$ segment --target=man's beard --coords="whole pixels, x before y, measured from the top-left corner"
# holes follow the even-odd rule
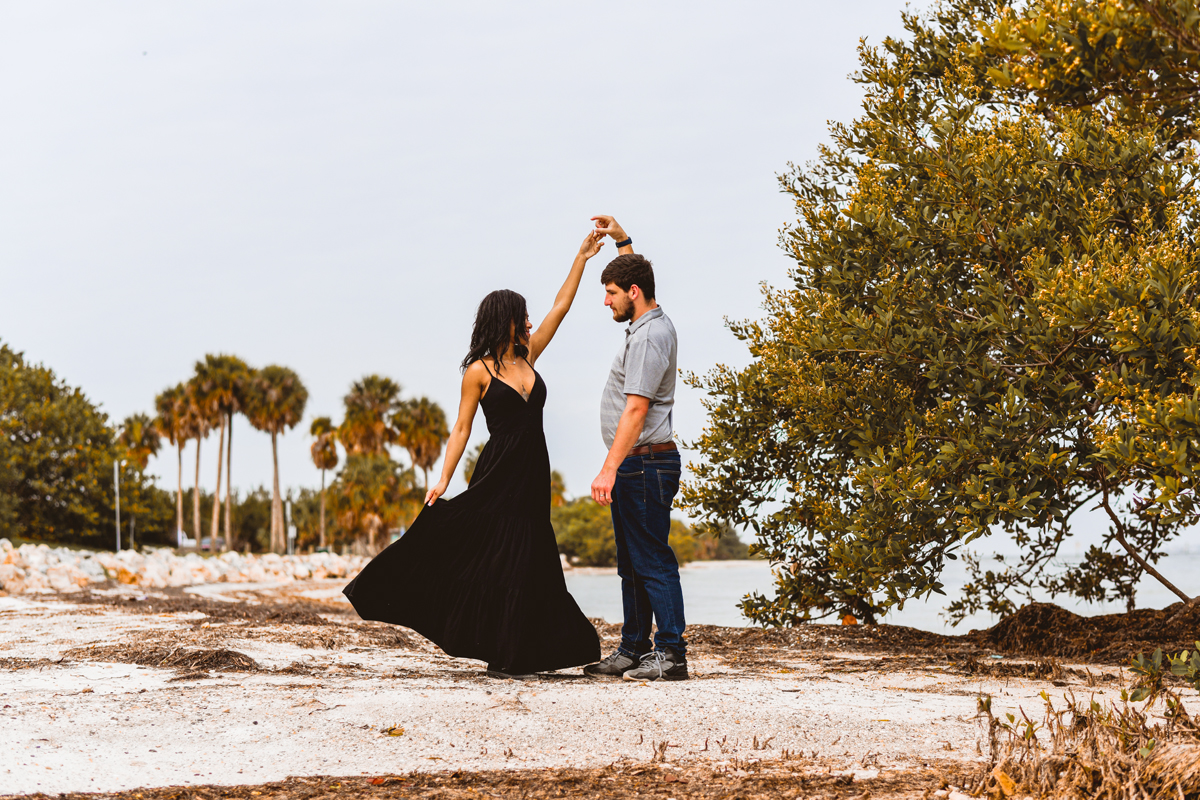
[[[627,322],[632,319],[633,304],[631,303],[622,308],[613,305],[613,317],[614,321],[620,323]]]

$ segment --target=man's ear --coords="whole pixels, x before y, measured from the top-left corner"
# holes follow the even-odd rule
[[[636,303],[637,299],[641,296],[641,292],[640,287],[633,283],[628,291],[628,294],[631,300]]]

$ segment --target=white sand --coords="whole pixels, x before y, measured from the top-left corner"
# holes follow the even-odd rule
[[[429,647],[413,651],[348,646],[340,649],[308,649],[258,638],[237,639],[235,622],[225,645],[276,669],[300,660],[321,669],[319,676],[215,672],[213,678],[169,683],[176,670],[72,660],[39,668],[2,670],[0,697],[0,793],[109,791],[156,785],[261,783],[294,775],[386,774],[414,770],[602,766],[619,759],[649,760],[654,743],[669,742],[667,759],[720,763],[735,758],[774,758],[784,750],[836,758],[843,768],[860,772],[919,765],[930,760],[977,759],[981,730],[974,718],[978,693],[993,693],[996,712],[1022,707],[1040,718],[1043,689],[1058,697],[1066,690],[1035,680],[981,681],[927,669],[889,673],[826,671],[820,658],[795,658],[779,672],[749,675],[716,659],[692,659],[693,681],[671,683],[594,682],[573,669],[537,682],[499,681],[483,677],[480,662],[452,659]],[[72,646],[140,641],[190,626],[199,614],[136,615],[105,607],[0,596],[0,659],[58,659]],[[332,596],[332,584],[297,584],[291,593]],[[1113,698],[1119,690],[1110,683],[1107,690],[1072,687],[1080,697]],[[392,725],[404,727],[403,736],[384,736],[380,730]]]

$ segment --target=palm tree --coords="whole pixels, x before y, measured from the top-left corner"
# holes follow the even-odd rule
[[[397,434],[390,424],[392,415],[397,409],[401,386],[389,378],[377,375],[369,375],[352,385],[351,390],[344,398],[346,411],[344,420],[338,430],[338,438],[346,449],[348,454],[387,454],[388,445],[397,444]]]
[[[186,406],[184,421],[186,435],[197,442],[195,462],[195,474],[193,494],[193,538],[198,548],[202,534],[200,483],[201,443],[211,432],[204,396],[197,377],[193,377],[184,386],[186,394],[185,398]]]
[[[127,417],[122,424],[118,437],[118,441],[124,449],[127,457],[133,462],[139,472],[144,471],[148,464],[149,458],[157,453],[161,445],[161,439],[153,420],[145,414],[139,413]]]
[[[233,375],[233,402],[225,409],[228,420],[228,438],[226,452],[226,477],[224,539],[224,550],[228,551],[232,546],[233,507],[232,502],[232,454],[233,414],[242,410],[248,386],[256,374],[256,370],[237,358],[230,356]],[[282,511],[279,516],[282,520]]]
[[[216,484],[210,536],[214,551],[219,532],[222,467],[223,459],[231,473],[232,427],[232,414],[240,409],[240,402],[250,369],[246,363],[236,356],[207,354],[204,360],[196,363],[195,368],[199,386],[200,405],[210,425],[220,425],[220,433]],[[231,477],[226,475],[226,492],[225,539],[223,549],[228,550],[231,544]],[[229,434],[229,448],[226,454],[226,434],[227,430]]]
[[[411,468],[405,469],[385,454],[350,454],[331,488],[333,505],[341,531],[365,537],[368,552],[375,553],[377,536],[414,515],[420,506],[423,495],[415,487]]]
[[[182,383],[165,390],[157,396],[155,402],[157,414],[155,426],[159,433],[177,448],[176,540],[177,544],[183,528],[182,465],[182,449],[187,440],[187,391]]]
[[[428,470],[436,463],[449,436],[445,413],[437,404],[425,397],[404,401],[392,416],[392,427],[397,433],[397,442],[408,451],[413,466],[422,470],[425,488],[428,492]]]
[[[150,457],[157,453],[161,445],[160,435],[152,419],[144,413],[137,413],[126,418],[122,424],[117,440],[125,453],[125,457],[129,459],[140,474],[144,474]],[[132,532],[136,524],[135,517],[131,512],[130,519],[131,532],[129,541],[131,549],[134,545]]]
[[[316,439],[311,447],[311,453],[314,464],[321,470],[321,483],[319,533],[319,548],[326,548],[326,493],[325,474],[326,470],[337,468],[339,458],[336,446],[336,431],[329,417],[318,417],[311,423],[310,433]]]
[[[270,365],[254,373],[246,388],[244,411],[252,426],[271,435],[273,459],[273,486],[271,524],[271,547],[273,552],[280,553],[285,549],[284,515],[280,489],[277,444],[277,435],[301,421],[309,393],[295,372],[283,366]]]

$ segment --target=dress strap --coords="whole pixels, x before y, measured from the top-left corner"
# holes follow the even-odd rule
[[[535,370],[531,362],[530,363],[528,359],[526,356],[522,356],[523,360],[525,360],[528,366],[529,365],[531,369],[531,370]]]
[[[480,361],[484,366],[487,371],[488,371],[490,376],[494,378],[495,376],[492,371],[488,366],[485,359],[481,358]]]

